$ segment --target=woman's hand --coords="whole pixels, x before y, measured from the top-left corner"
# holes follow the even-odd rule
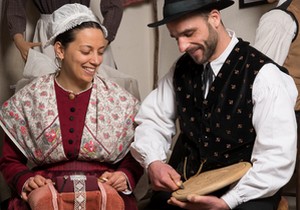
[[[99,179],[116,189],[116,190],[121,192],[127,190],[128,188],[127,179],[126,175],[122,172],[118,171],[114,172],[104,172],[99,178]]]
[[[25,201],[29,200],[28,199],[28,196],[30,192],[49,183],[52,183],[52,181],[51,179],[47,179],[40,175],[35,175],[34,177],[30,177],[24,184],[23,189],[21,195],[22,199]]]

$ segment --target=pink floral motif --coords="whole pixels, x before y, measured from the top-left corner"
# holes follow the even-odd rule
[[[94,117],[92,117],[90,118],[91,122],[95,124],[96,122],[96,118]]]
[[[119,151],[122,151],[123,149],[123,144],[120,144],[119,147]]]
[[[3,103],[3,107],[7,107],[8,106],[8,102],[7,101]]]
[[[47,140],[47,141],[51,143],[55,141],[57,136],[55,130],[52,130],[50,131],[46,133],[45,132],[45,136]]]
[[[121,134],[123,134],[122,137],[126,137],[127,136],[127,132],[125,131]],[[125,130],[125,129],[124,128],[124,130]]]
[[[25,106],[30,107],[31,106],[31,102],[29,101],[25,101],[24,104]]]
[[[126,101],[128,99],[124,96],[120,96],[120,100],[122,101]]]
[[[42,157],[43,151],[42,153],[41,149],[36,149],[35,152],[34,152],[36,157]]]
[[[22,135],[26,135],[27,133],[27,128],[25,126],[22,126],[21,125],[20,130],[22,134]]]
[[[108,101],[112,103],[114,103],[114,98],[113,97],[109,97]]]
[[[42,103],[40,103],[38,107],[41,111],[42,110],[45,109],[45,105]]]
[[[119,119],[119,115],[117,114],[112,114],[113,119],[115,120]]]
[[[110,137],[109,133],[104,133],[103,135],[105,139],[108,139]]]
[[[101,121],[105,121],[105,116],[101,114],[99,116],[99,120]]]
[[[89,152],[95,152],[95,146],[93,141],[88,141],[90,142],[85,143],[84,148]]]
[[[122,133],[122,132],[117,131],[116,133],[116,137],[119,138],[121,137]]]
[[[47,94],[48,96],[47,91],[43,91],[39,94],[42,96],[47,96]]]
[[[9,111],[9,113],[10,117],[14,117],[14,112],[13,111]]]
[[[18,114],[16,113],[14,116],[15,119],[18,120],[20,119],[18,118],[20,118]]]
[[[48,116],[54,116],[54,111],[52,110],[48,110]]]

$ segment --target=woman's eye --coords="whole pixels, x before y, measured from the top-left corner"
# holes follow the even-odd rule
[[[82,54],[87,55],[91,52],[89,51],[81,51]]]

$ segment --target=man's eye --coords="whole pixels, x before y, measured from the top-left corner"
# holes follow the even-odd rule
[[[185,33],[184,35],[187,37],[191,37],[193,33],[189,32],[191,33]]]

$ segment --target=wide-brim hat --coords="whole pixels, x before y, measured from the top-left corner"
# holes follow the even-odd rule
[[[165,0],[165,1],[163,9],[163,19],[159,21],[149,24],[147,25],[150,27],[156,27],[165,24],[181,17],[189,13],[199,10],[207,10],[214,9],[221,10],[230,6],[235,3],[234,2],[233,0]]]

